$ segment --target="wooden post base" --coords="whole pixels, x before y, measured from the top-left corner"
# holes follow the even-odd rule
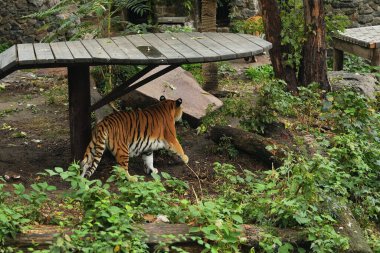
[[[333,53],[333,69],[334,71],[338,71],[343,70],[343,64],[344,54],[342,50],[339,50],[334,48]]]

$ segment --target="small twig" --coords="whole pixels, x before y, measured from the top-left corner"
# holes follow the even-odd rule
[[[244,173],[244,171],[241,165],[239,164],[237,164],[239,167],[242,173]]]
[[[193,186],[191,186],[192,189],[195,196],[196,202],[198,205],[200,201],[199,200],[195,190]]]
[[[197,173],[187,164],[185,165],[191,170],[198,180],[201,193],[203,199],[203,190],[201,185],[201,181]]]

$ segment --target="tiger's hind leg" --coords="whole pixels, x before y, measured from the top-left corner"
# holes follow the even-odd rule
[[[158,169],[154,168],[153,163],[153,153],[151,150],[150,152],[144,153],[142,154],[142,158],[144,162],[144,170],[146,174],[151,174],[149,173],[156,174],[158,173]]]
[[[127,176],[128,181],[133,182],[137,182],[138,180],[136,176],[131,176],[128,171],[129,156],[129,152],[127,148],[122,147],[117,149],[114,155],[117,162],[120,166],[124,168]]]

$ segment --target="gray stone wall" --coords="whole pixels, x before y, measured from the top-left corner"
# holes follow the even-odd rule
[[[344,14],[344,15],[348,16],[352,23],[350,27],[356,27],[376,25],[380,25],[380,0],[332,0],[326,5],[327,9],[327,12],[338,13]]]
[[[22,18],[23,16],[34,13],[40,10],[44,9],[53,5],[57,0],[0,0],[0,43],[4,43],[7,42],[12,44],[17,43],[21,43],[38,42],[44,37],[45,33],[41,28],[44,24],[44,22],[39,20],[33,19],[28,19]]]
[[[232,0],[230,3],[231,8],[230,9],[230,16],[232,19],[236,19],[241,20],[246,19],[259,13],[259,7],[258,0]]]

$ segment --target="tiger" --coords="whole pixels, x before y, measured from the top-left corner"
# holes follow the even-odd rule
[[[106,148],[110,150],[119,165],[125,169],[128,180],[133,182],[137,181],[137,176],[131,176],[128,172],[128,166],[129,158],[141,155],[144,162],[144,170],[147,174],[154,173],[158,173],[158,169],[153,167],[153,151],[164,148],[178,155],[186,165],[190,159],[185,154],[176,136],[175,122],[180,121],[183,113],[182,104],[182,99],[172,100],[167,99],[162,95],[158,103],[144,109],[140,109],[133,111],[124,111],[111,114],[106,117],[96,125],[93,131],[91,140],[87,147],[83,158],[80,164],[82,171],[81,176],[89,178],[95,171],[99,163]]]

